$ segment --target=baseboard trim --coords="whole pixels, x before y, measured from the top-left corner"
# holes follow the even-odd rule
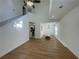
[[[67,46],[62,40],[61,41],[59,37],[55,36],[57,39],[58,40],[62,43],[64,47],[68,47]]]
[[[29,41],[30,40],[27,40],[23,42],[24,43],[19,44],[15,47],[9,50],[1,55],[0,54],[0,58],[8,54],[16,49],[22,45]]]
[[[57,40],[61,42],[65,48],[66,48],[78,59],[79,59],[79,57],[68,47],[66,43],[65,44],[62,40],[61,41],[59,37],[55,36],[57,39]]]
[[[70,48],[66,47],[77,59],[79,59],[79,58]]]

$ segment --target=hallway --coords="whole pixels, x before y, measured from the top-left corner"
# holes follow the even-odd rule
[[[35,3],[35,7],[30,14],[30,12],[27,12],[27,14],[22,16],[21,13],[22,15],[22,8],[21,6],[23,5],[23,1],[19,0],[1,0],[0,3],[0,8],[1,6],[0,13],[0,56],[1,58],[0,59],[77,59],[79,58],[79,28],[79,0],[60,0],[62,1],[58,0],[41,0],[41,2],[39,3]],[[42,35],[39,34],[41,33],[40,29],[43,27],[40,27],[40,24],[43,23],[53,22],[57,22],[57,25],[58,29],[56,28],[55,27],[56,31],[56,35],[55,35],[58,40],[57,40],[54,38],[53,38],[50,40],[40,39],[42,40],[33,39],[29,41],[29,22],[31,22],[35,23],[35,38],[40,38],[40,36],[42,37]],[[48,31],[48,32],[47,35],[50,32],[51,33],[54,31],[52,30],[53,31]],[[74,54],[74,55],[70,52],[71,50]],[[8,54],[7,54],[9,51],[10,53]],[[74,57],[77,56],[78,58]],[[7,18],[11,17],[10,18],[10,19]],[[46,26],[45,24],[44,28]],[[49,28],[49,27],[50,26],[46,27]],[[46,32],[47,32],[47,31],[43,30]],[[18,17],[13,17],[16,16]],[[13,52],[12,50],[14,50]],[[5,57],[3,57],[1,56],[3,56]],[[46,33],[45,34],[46,36]],[[19,46],[21,47],[18,47]],[[64,47],[65,46],[67,47]],[[16,48],[18,49],[15,49]],[[12,52],[10,52],[11,51],[12,51]],[[6,54],[8,55],[5,55]]]
[[[60,43],[57,39],[53,37],[51,40],[47,40],[43,39],[39,40],[40,39],[36,40],[38,39],[33,39],[24,44],[13,51],[6,55],[1,58],[0,59],[77,59],[69,50]]]

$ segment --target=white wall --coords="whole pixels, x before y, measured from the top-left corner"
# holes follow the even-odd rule
[[[22,15],[22,12],[23,0],[12,0],[13,6],[13,12],[15,12],[16,17],[18,15]]]
[[[41,0],[41,3],[35,4],[36,8],[34,9],[30,18],[29,19],[30,22],[34,22],[35,24],[35,29],[36,27],[35,31],[35,35],[37,39],[38,38],[40,37],[40,23],[46,22],[49,21],[49,0]]]
[[[22,10],[23,0],[0,0],[0,22],[10,19],[19,15],[22,15]]]
[[[60,39],[65,45],[66,46],[77,56],[79,57],[79,6],[77,7],[70,12],[65,16],[64,16],[62,20],[61,18],[60,24],[60,28],[59,35]]]
[[[29,23],[28,18],[28,16],[24,15],[26,16],[21,16],[21,17],[13,21],[12,22],[5,25],[1,27],[0,28],[0,57],[11,51],[25,42],[29,40],[29,28],[28,21]]]

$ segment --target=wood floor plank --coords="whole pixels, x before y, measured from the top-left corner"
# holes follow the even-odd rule
[[[79,59],[77,58],[65,47],[55,38],[50,39],[52,40],[38,39],[39,40],[35,39],[32,39],[28,42],[19,47],[13,51],[9,53],[1,58],[0,59]]]

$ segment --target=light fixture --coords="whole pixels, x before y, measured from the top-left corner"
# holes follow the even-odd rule
[[[52,16],[53,19],[55,16]]]
[[[55,0],[57,4],[58,8],[63,8],[63,4],[62,1],[58,0]]]
[[[31,7],[32,5],[33,7],[33,2],[29,1],[27,1],[27,5]]]
[[[60,5],[59,8],[63,8],[63,5]]]

